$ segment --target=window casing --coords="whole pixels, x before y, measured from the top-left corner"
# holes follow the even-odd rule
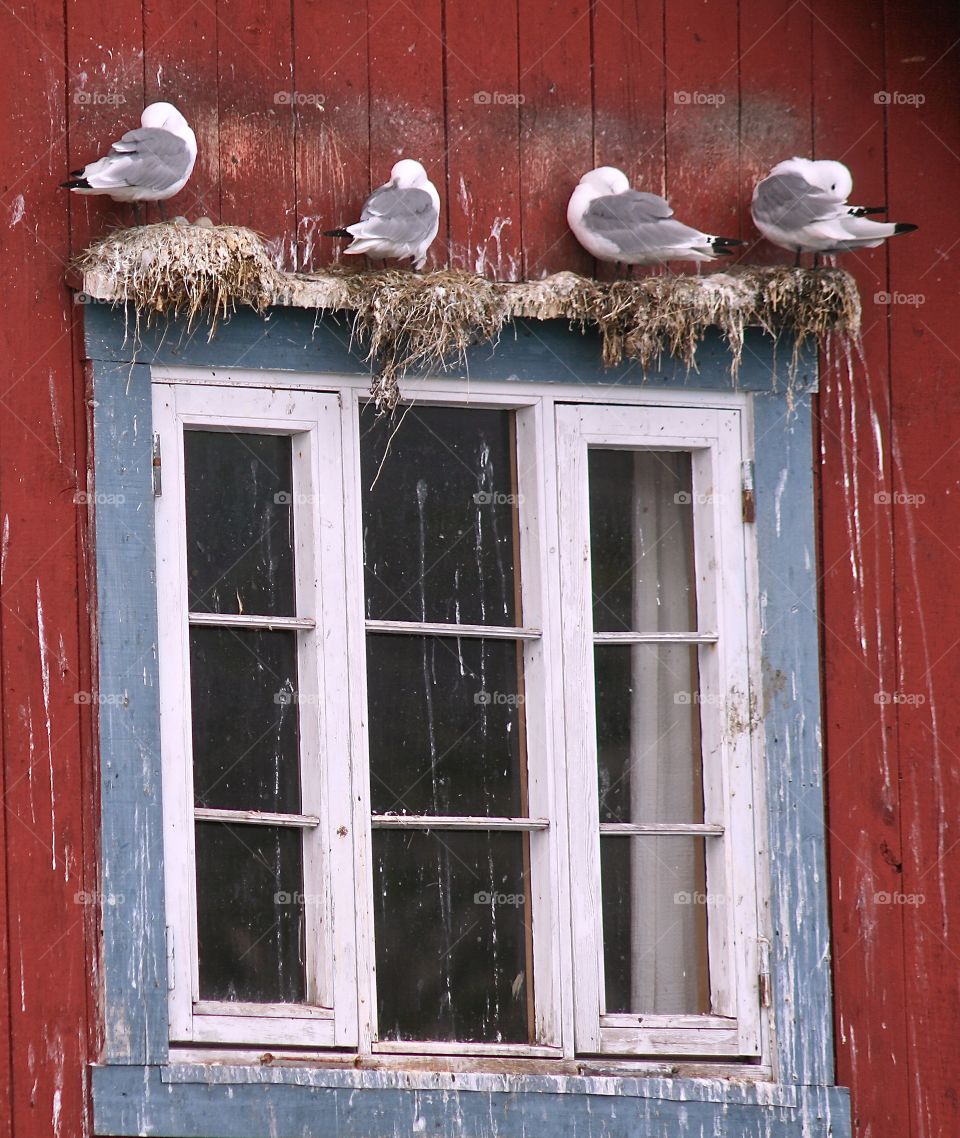
[[[464,424],[480,408],[506,416],[512,462],[478,487],[477,517],[504,505],[510,525],[515,611],[495,620],[430,619],[425,591],[414,606],[388,617],[368,605],[363,582],[369,455],[361,454],[363,389],[355,382],[319,385],[226,387],[157,375],[153,422],[162,454],[162,491],[156,501],[166,890],[171,973],[171,1040],[405,1053],[554,1057],[576,1055],[757,1057],[761,1051],[755,817],[761,801],[752,708],[756,597],[750,595],[752,537],[741,516],[741,466],[749,457],[748,402],[736,396],[600,401],[589,392],[470,390],[452,384],[421,388],[411,408],[458,408]],[[495,1015],[484,1037],[418,1038],[379,1026],[378,935],[378,846],[460,841],[464,837],[519,848],[522,889],[496,876],[478,882],[478,915],[496,930],[499,892],[514,930],[522,925],[521,968],[509,983],[525,1006],[525,1037],[502,1038]],[[515,649],[517,685],[507,692],[476,690],[478,715],[507,705],[520,740],[515,752],[522,789],[514,812],[407,809],[381,803],[371,787],[377,711],[365,662],[370,643],[416,644],[468,662],[470,652]],[[289,438],[292,480],[284,506],[292,523],[294,612],[191,612],[185,431]],[[191,699],[191,642],[213,629],[238,637],[283,631],[296,639],[297,685],[279,712],[297,711],[300,808],[294,813],[197,805]],[[302,954],[304,1000],[276,1002],[204,998],[198,951],[196,832],[219,826],[237,833],[292,833],[302,837]],[[664,588],[687,565],[686,600],[693,619],[682,628],[641,623],[640,580],[629,603],[637,626],[620,632],[593,627],[590,455],[633,455],[637,489],[653,486],[646,468],[662,466],[690,483],[663,498],[662,533],[683,518],[688,550],[660,564]],[[648,674],[669,675],[671,659],[687,658],[686,684],[658,682],[657,715],[687,725],[689,774],[700,782],[698,794],[667,797],[658,814],[601,821],[594,663],[597,652],[630,656],[628,744],[666,768],[670,747],[642,734],[644,696],[632,694]],[[646,993],[637,1006],[611,1008],[605,966],[602,848],[631,847],[631,906],[645,903],[640,868],[657,865],[656,920],[668,923],[670,899],[695,943],[679,969],[672,948],[660,968],[679,976],[679,996],[656,998],[631,963],[629,984]],[[628,953],[647,956],[657,944],[627,930]],[[434,860],[439,881],[459,852]],[[699,974],[692,986],[681,974],[694,965]],[[378,475],[390,487],[389,456]],[[639,786],[629,793],[631,810],[643,795]],[[671,606],[657,594],[651,613]]]

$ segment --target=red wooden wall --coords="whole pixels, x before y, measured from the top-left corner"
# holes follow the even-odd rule
[[[319,231],[350,218],[401,153],[424,160],[445,201],[444,220],[430,259],[509,278],[593,267],[564,227],[565,200],[582,172],[596,163],[620,164],[639,186],[668,193],[680,217],[713,231],[754,239],[748,206],[752,184],[773,162],[796,153],[840,158],[852,166],[860,200],[890,202],[894,217],[921,225],[919,233],[843,262],[858,276],[865,303],[864,361],[827,366],[820,401],[822,612],[839,1081],[852,1086],[859,1135],[927,1138],[959,1133],[960,909],[960,640],[960,345],[956,315],[959,25],[951,5],[843,0],[491,0],[487,5],[438,0],[215,0],[144,0],[108,9],[76,0],[0,5],[3,162],[0,175],[0,247],[7,284],[0,319],[0,698],[2,709],[0,863],[0,1136],[80,1136],[87,1126],[83,1062],[96,1053],[96,777],[89,693],[91,668],[85,535],[86,408],[77,310],[62,282],[69,254],[129,215],[109,202],[67,197],[55,184],[161,95],[179,104],[197,132],[201,153],[192,182],[175,203],[185,214],[251,225],[270,237],[286,265],[321,266],[340,248]],[[779,264],[790,257],[759,242],[745,259]]]

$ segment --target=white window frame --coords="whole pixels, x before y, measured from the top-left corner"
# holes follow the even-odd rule
[[[760,1056],[762,1033],[758,986],[757,832],[762,832],[759,739],[751,704],[758,639],[752,535],[739,516],[741,463],[750,455],[749,397],[731,393],[639,391],[556,384],[483,384],[431,379],[407,383],[403,394],[417,402],[516,409],[519,490],[522,496],[520,547],[531,817],[546,820],[530,829],[536,996],[536,1041],[533,1045],[382,1041],[377,1038],[365,667],[348,668],[347,660],[365,661],[368,623],[364,618],[358,410],[368,396],[362,378],[156,367],[154,428],[161,437],[163,492],[157,500],[158,587],[161,618],[160,666],[167,917],[172,944],[171,1037],[174,1042],[309,1048],[399,1058],[404,1054],[550,1059],[604,1054],[639,1061],[666,1055],[735,1059]],[[318,887],[320,927],[333,931],[321,949],[328,964],[314,1007],[209,1007],[196,1003],[197,988],[187,631],[182,455],[183,426],[294,433],[308,445],[294,478],[298,617],[314,608],[325,635],[305,635],[316,647],[299,664],[317,670],[317,692],[335,692],[340,712],[322,716],[318,752],[347,760],[321,765],[327,783],[316,788],[318,865],[326,858],[332,874]],[[721,713],[715,701],[701,701],[703,746],[718,754],[720,775],[705,790],[706,826],[724,826],[723,853],[710,858],[707,889],[736,897],[724,923],[710,922],[710,970],[713,1007],[722,1015],[619,1017],[604,1014],[599,912],[598,815],[588,564],[575,553],[583,548],[586,446],[616,445],[692,451],[697,566],[712,533],[719,568],[697,580],[701,630],[709,612],[717,615],[716,642],[700,644],[701,689],[728,695],[736,706]],[[715,603],[720,589],[735,590],[736,605]],[[568,430],[569,404],[581,410],[576,431]],[[724,731],[723,722],[749,725],[739,732]],[[315,558],[312,534],[321,535]]]

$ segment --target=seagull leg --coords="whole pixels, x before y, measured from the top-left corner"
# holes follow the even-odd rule
[[[801,253],[799,248],[797,248],[795,254],[795,259],[794,268],[800,268],[800,261]]]
[[[139,202],[135,201],[132,204],[134,216],[134,223],[137,228],[142,224],[141,219],[141,211]]]
[[[167,222],[167,217],[164,202],[161,200],[157,200],[157,205],[161,219],[162,221]]]

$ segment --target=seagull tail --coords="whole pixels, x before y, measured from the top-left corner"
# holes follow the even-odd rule
[[[858,207],[853,207],[851,210],[852,215],[858,217],[887,212],[887,206],[870,207],[860,206]]]
[[[894,235],[897,235],[910,232],[917,230],[918,226],[910,223],[895,223],[894,230]]]
[[[334,229],[327,231],[323,231],[323,236],[330,237],[350,238],[354,236],[345,228],[341,227],[341,228]]]
[[[60,183],[60,187],[71,189],[80,188],[87,189],[91,188],[89,181],[85,178],[83,170],[78,170],[70,173],[68,180]]]
[[[745,246],[749,243],[739,239],[720,237],[712,237],[710,241],[714,254],[719,255],[731,254],[735,247]]]

